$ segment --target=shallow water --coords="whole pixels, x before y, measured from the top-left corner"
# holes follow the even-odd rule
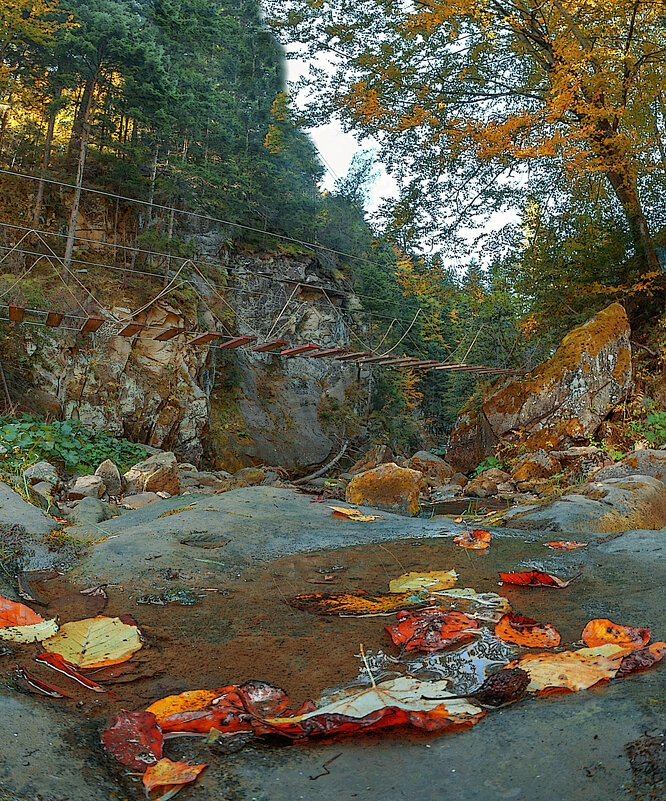
[[[503,594],[518,613],[555,625],[565,643],[577,641],[587,620],[603,616],[622,624],[652,628],[654,639],[666,639],[663,591],[666,574],[662,561],[606,553],[594,546],[575,551],[552,551],[542,543],[550,537],[503,530],[494,534],[489,552],[471,552],[456,547],[449,536],[368,545],[287,556],[233,575],[213,561],[193,562],[189,571],[166,572],[155,593],[184,588],[201,598],[196,606],[136,604],[141,593],[128,587],[109,587],[110,600],[104,614],[132,614],[148,640],[136,657],[141,680],[111,685],[119,700],[80,691],[80,702],[34,698],[35,709],[66,709],[71,732],[80,732],[81,757],[109,773],[94,742],[97,731],[117,709],[143,709],[155,699],[174,692],[261,679],[284,688],[296,702],[319,697],[324,690],[354,680],[363,669],[358,655],[360,643],[369,654],[398,655],[384,629],[395,616],[358,619],[319,617],[291,608],[285,600],[294,594],[355,589],[386,592],[389,580],[407,571],[457,569],[459,586]],[[167,747],[167,756],[209,762],[209,768],[183,798],[273,801],[359,799],[389,801],[405,798],[421,801],[493,801],[497,799],[561,799],[565,801],[613,801],[625,798],[633,779],[624,745],[646,732],[663,731],[666,714],[663,665],[597,689],[571,695],[528,699],[489,714],[473,729],[444,736],[392,733],[288,747],[257,742],[236,755],[212,757],[200,740],[171,740]],[[560,589],[500,586],[498,571],[540,568],[565,578],[582,573],[568,588]],[[87,615],[84,601],[72,598],[73,587],[60,579],[38,585],[46,599],[71,598],[60,608],[63,621]],[[31,648],[13,646],[13,656],[0,658],[3,674],[17,661],[57,686],[61,677],[34,665]],[[457,655],[445,653],[434,659],[410,659],[410,669],[435,673],[454,663]],[[136,780],[111,767],[111,772],[130,797],[139,797]],[[466,669],[455,689],[467,690],[483,668],[476,662],[477,673]],[[337,754],[342,754],[329,766],[330,774],[312,781],[322,764]],[[401,672],[406,667],[388,660],[385,669]],[[215,549],[202,552],[215,561]]]

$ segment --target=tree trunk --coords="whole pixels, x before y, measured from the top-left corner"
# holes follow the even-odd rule
[[[159,149],[159,143],[156,142],[154,152],[151,173],[149,199],[149,205],[147,217],[146,229],[149,229],[152,221],[153,205],[154,201],[156,177]]]
[[[83,136],[84,130],[88,123],[94,100],[94,93],[99,75],[100,66],[98,66],[93,77],[86,82],[80,102],[74,120],[68,146],[68,156],[72,157],[77,152],[81,153],[80,143]]]
[[[33,228],[39,228],[39,219],[44,192],[45,184],[44,182],[49,164],[54,130],[57,114],[57,110],[54,108],[49,116],[47,128],[43,155],[41,176],[38,187],[33,216]],[[58,99],[60,94],[59,91],[54,100]]]
[[[80,202],[88,139],[88,124],[84,125],[80,141],[80,145],[76,184],[74,199],[69,221],[68,233],[63,264],[63,278],[67,278],[70,271],[74,244],[76,233],[76,226]]]

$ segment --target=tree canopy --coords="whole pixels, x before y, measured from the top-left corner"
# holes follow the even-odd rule
[[[494,212],[514,206],[527,185],[548,189],[544,174],[563,175],[572,188],[596,175],[604,180],[602,189],[624,214],[631,241],[645,273],[658,270],[649,217],[649,183],[656,178],[663,186],[663,147],[666,34],[663,2],[648,0],[423,0],[405,3],[395,0],[293,0],[274,9],[276,24],[288,41],[298,40],[309,55],[327,53],[336,66],[333,72],[317,67],[311,75],[313,118],[337,114],[347,127],[375,137],[382,145],[382,157],[401,181],[404,193],[393,209],[394,224],[421,238],[431,233],[455,232],[477,218],[480,223]]]

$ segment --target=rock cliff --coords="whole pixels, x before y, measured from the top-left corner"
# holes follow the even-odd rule
[[[349,345],[351,316],[360,305],[340,273],[324,266],[313,256],[230,252],[222,256],[215,284],[195,274],[178,293],[171,293],[151,303],[138,315],[148,290],[151,298],[159,292],[159,284],[139,287],[113,285],[95,295],[106,300],[103,316],[118,321],[135,319],[147,326],[138,338],[114,336],[119,326],[105,325],[94,334],[84,336],[68,330],[23,327],[21,339],[30,363],[30,379],[40,406],[55,416],[80,419],[85,425],[136,441],[176,452],[182,461],[199,464],[204,454],[216,468],[234,470],[244,466],[262,463],[302,468],[324,461],[336,445],[322,425],[318,412],[323,397],[331,396],[343,403],[346,389],[362,378],[356,367],[329,359],[284,358],[272,353],[253,353],[249,347],[233,350],[185,345],[177,339],[161,342],[148,338],[166,327],[193,330],[226,330],[231,335],[252,334],[260,340],[281,337],[295,345],[312,342],[322,345]],[[214,249],[219,243],[206,243]]]
[[[499,442],[520,441],[522,447],[529,452],[544,448],[551,450],[587,442],[614,406],[625,399],[632,385],[630,330],[626,313],[623,307],[616,302],[567,334],[553,356],[522,378],[507,380],[490,388],[482,398],[474,398],[462,410],[455,424],[446,453],[446,460],[457,469],[467,472],[492,453]]]

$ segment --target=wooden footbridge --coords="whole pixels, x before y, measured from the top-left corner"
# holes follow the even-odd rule
[[[517,375],[522,371],[503,368],[425,359],[409,356],[397,356],[391,353],[379,354],[369,351],[354,351],[346,347],[328,347],[315,343],[292,345],[284,338],[261,341],[254,335],[231,336],[227,333],[219,331],[196,331],[178,327],[162,328],[130,318],[121,321],[99,315],[82,316],[63,311],[35,309],[7,303],[5,316],[0,314],[0,320],[9,323],[12,327],[23,324],[46,327],[55,330],[67,330],[82,335],[93,335],[97,333],[109,336],[167,342],[189,347],[202,347],[224,349],[244,348],[254,353],[270,353],[286,358],[328,358],[341,362],[350,362],[360,367],[373,365],[389,367],[439,371],[451,371],[490,375]]]

